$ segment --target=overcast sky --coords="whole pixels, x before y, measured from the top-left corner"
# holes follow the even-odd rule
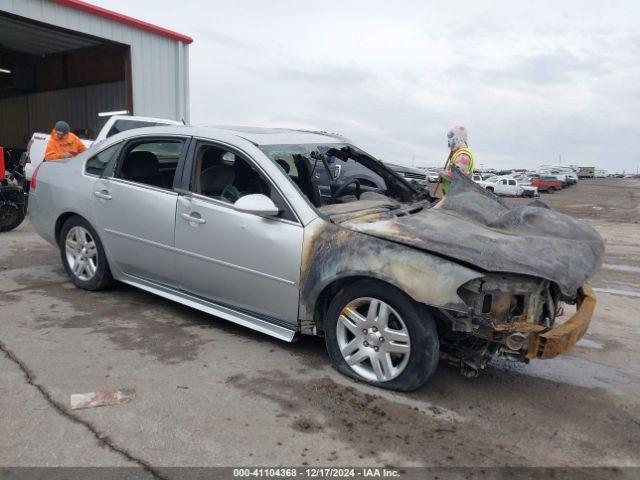
[[[315,128],[340,133],[379,158],[408,165],[425,166],[441,165],[447,156],[446,133],[449,127],[460,123],[468,128],[477,167],[529,167],[553,163],[591,165],[611,171],[636,171],[640,164],[640,1],[538,0],[534,1],[323,1],[247,0],[222,1],[92,0],[93,3],[194,37],[190,50],[191,123],[197,124],[224,124]]]

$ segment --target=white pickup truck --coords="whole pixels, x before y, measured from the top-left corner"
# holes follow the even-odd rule
[[[81,140],[87,148],[97,144],[109,137],[121,132],[138,128],[162,125],[178,125],[182,123],[173,120],[134,116],[111,116],[94,140]],[[29,182],[35,169],[44,159],[47,144],[51,135],[47,133],[34,133],[29,141],[25,158],[24,172],[27,182]]]
[[[485,181],[477,181],[476,183],[486,189],[498,195],[509,196],[526,196],[530,197],[539,196],[539,193],[537,187],[523,185],[516,179],[509,177],[492,177]]]

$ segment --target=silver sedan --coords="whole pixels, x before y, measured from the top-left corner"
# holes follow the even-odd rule
[[[168,126],[137,129],[116,135],[73,159],[40,164],[32,179],[28,214],[40,235],[60,249],[62,262],[71,280],[80,288],[99,291],[117,280],[286,341],[303,334],[324,336],[330,358],[340,371],[362,381],[397,390],[414,390],[425,383],[443,357],[467,375],[475,375],[493,356],[504,356],[517,361],[552,357],[569,349],[585,332],[596,300],[584,284],[602,260],[602,239],[584,223],[538,205],[509,208],[462,176],[455,176],[446,200],[438,202],[343,137],[317,132],[278,129]],[[567,323],[556,325],[562,301],[577,305],[577,312]],[[355,174],[338,176],[337,172],[362,172],[381,181],[373,186]],[[535,259],[523,260],[525,251],[536,251]],[[539,226],[532,237],[525,222]]]

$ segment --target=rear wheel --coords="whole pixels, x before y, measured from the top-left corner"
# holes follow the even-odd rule
[[[62,227],[59,238],[59,246],[64,268],[74,284],[80,288],[88,290],[100,290],[111,284],[113,280],[102,244],[96,232],[87,221],[77,215],[68,219]]]
[[[547,192],[551,194],[555,193],[556,189],[553,187],[549,187],[547,191]]]
[[[365,280],[350,285],[339,291],[330,304],[325,319],[325,341],[329,355],[335,366],[340,372],[357,379],[380,387],[403,391],[410,391],[421,387],[435,371],[439,357],[439,344],[434,320],[403,292],[377,281]]]

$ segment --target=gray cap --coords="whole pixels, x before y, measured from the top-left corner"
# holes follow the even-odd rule
[[[70,127],[68,123],[64,121],[57,121],[53,129],[59,132],[68,133],[70,132]]]

